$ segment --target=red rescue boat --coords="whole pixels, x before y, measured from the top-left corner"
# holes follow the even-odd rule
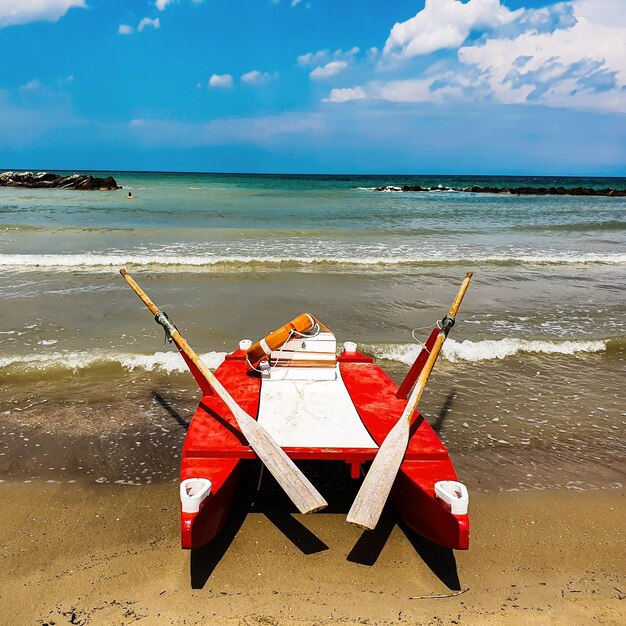
[[[254,425],[293,460],[343,461],[347,464],[352,478],[359,480],[363,466],[373,461],[386,438],[409,408],[408,442],[390,493],[395,511],[408,527],[434,543],[453,549],[467,549],[469,545],[468,495],[465,486],[459,482],[448,452],[433,429],[417,410],[411,410],[415,390],[406,401],[411,389],[425,383],[434,361],[453,319],[446,316],[439,327],[434,329],[403,383],[398,387],[370,356],[363,355],[352,342],[345,342],[338,356],[334,334],[311,315],[304,314],[255,344],[243,339],[237,350],[229,354],[213,375],[200,361],[165,314],[161,313],[127,274],[121,272],[177,344],[203,394],[187,432],[182,455],[180,492],[181,498],[181,544],[184,549],[199,548],[211,542],[223,528],[236,493],[242,461],[258,457],[242,432],[240,410],[256,421]]]
[[[349,466],[352,479],[360,479],[362,465],[373,460],[378,449],[406,407],[406,397],[371,357],[361,354],[349,342],[336,359],[313,364],[306,343],[328,343],[334,357],[334,337],[327,332],[317,334],[317,340],[301,337],[298,343],[306,345],[299,354],[309,357],[307,366],[295,365],[285,355],[286,350],[273,352],[267,372],[252,369],[242,348],[228,355],[214,374],[245,411],[259,420],[292,459],[345,461]],[[232,414],[216,393],[203,396],[192,420],[184,444],[181,469],[181,486],[194,485],[194,479],[205,478],[211,481],[210,491],[196,512],[181,512],[181,540],[183,548],[198,548],[214,539],[225,523],[236,490],[241,460],[255,458],[255,454],[245,441]],[[446,448],[430,426],[417,411],[412,422],[409,444],[391,493],[394,508],[401,519],[413,530],[435,543],[454,549],[467,549],[469,544],[469,519],[467,513],[453,513],[451,504],[435,493],[435,484],[458,480]],[[435,328],[410,375],[414,383],[439,332]],[[400,389],[413,386],[408,379]]]

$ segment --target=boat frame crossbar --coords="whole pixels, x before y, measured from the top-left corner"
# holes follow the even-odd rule
[[[378,450],[377,448],[308,448],[300,447],[284,447],[283,449],[289,458],[293,460],[338,461],[343,461],[350,466],[350,477],[356,479],[361,476],[361,468],[363,464],[373,460]],[[228,448],[213,448],[205,450],[193,449],[185,451],[187,458],[210,459],[232,459],[253,460],[258,458],[254,451],[248,446],[236,449]],[[444,452],[422,452],[418,453],[408,452],[405,456],[405,461],[436,461],[448,459],[448,454]]]

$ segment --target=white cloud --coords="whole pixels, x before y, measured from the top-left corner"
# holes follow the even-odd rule
[[[27,91],[34,91],[39,89],[42,87],[42,83],[37,79],[34,79],[29,81],[25,84],[21,86],[21,89]]]
[[[576,15],[585,17],[595,24],[606,26],[626,28],[626,13],[624,0],[578,0],[574,2]]]
[[[584,1],[580,7],[574,3],[576,22],[573,26],[547,33],[527,32],[515,38],[494,38],[479,46],[462,47],[459,51],[459,59],[464,66],[479,70],[474,85],[486,87],[494,100],[507,103],[529,102],[561,107],[573,107],[626,111],[626,27],[594,22],[580,13],[589,5]],[[592,11],[592,19],[596,19]]]
[[[376,47],[371,47],[371,48],[367,50],[366,56],[368,61],[371,62],[375,61],[378,57],[379,57],[380,53],[379,49]]]
[[[313,65],[319,65],[331,59],[348,61],[353,57],[357,55],[360,51],[358,47],[354,47],[347,51],[340,49],[331,54],[329,50],[320,50],[314,53],[310,52],[299,56],[297,58],[298,65],[302,66]]]
[[[159,18],[151,19],[145,16],[140,22],[137,28],[138,32],[143,31],[147,26],[153,27],[156,31],[160,26],[160,22]]]
[[[154,4],[158,11],[164,11],[169,5],[174,4],[179,2],[181,0],[156,0]],[[193,4],[200,4],[205,0],[192,0]]]
[[[466,100],[465,92],[461,86],[456,84],[450,85],[445,85],[440,77],[432,77],[379,82],[373,82],[368,85],[368,91],[371,98],[400,103],[439,102]]]
[[[406,80],[389,81],[384,83],[372,85],[373,97],[393,102],[416,102],[431,101],[434,99],[431,91],[432,79],[408,79]]]
[[[232,75],[228,74],[219,75],[214,73],[210,78],[208,83],[209,87],[214,88],[233,88],[233,79]]]
[[[338,103],[343,103],[356,100],[366,99],[367,95],[365,91],[361,86],[350,88],[338,88],[332,89],[328,97],[322,100],[323,102]]]
[[[344,70],[349,64],[345,61],[331,61],[323,66],[319,66],[312,70],[309,75],[311,79],[315,80],[328,78],[336,75]]]
[[[314,53],[310,52],[297,57],[297,61],[300,66],[304,66],[308,65],[321,63],[329,58],[329,50],[321,50]]]
[[[129,25],[124,24],[120,24],[118,28],[118,34],[125,35],[129,35],[133,33],[134,31],[133,27]]]
[[[553,107],[605,111],[626,112],[626,12],[618,10],[626,4],[625,0],[578,0],[553,4],[537,9],[522,9],[512,13],[497,0],[471,0],[465,4],[452,0],[427,1],[423,11],[403,24],[394,25],[382,56],[395,59],[395,79],[386,81],[372,80],[358,87],[332,91],[325,101],[341,103],[356,99],[380,99],[392,102],[497,102],[507,104],[537,104]],[[406,60],[416,55],[436,52],[446,45],[459,48],[456,57],[437,55],[426,69],[417,69]],[[481,37],[469,39],[470,33],[483,30]],[[370,63],[376,63],[375,55],[370,55]]]
[[[245,73],[241,75],[241,82],[252,85],[258,85],[266,83],[278,76],[277,72],[272,73],[266,72],[261,72],[257,70],[252,70],[252,71]]]
[[[0,28],[7,26],[31,23],[41,21],[56,21],[67,13],[70,8],[86,8],[85,0],[0,0]]]
[[[464,43],[474,28],[494,29],[510,23],[520,15],[523,10],[511,11],[500,4],[500,0],[471,0],[464,4],[458,0],[426,0],[424,9],[408,20],[394,25],[384,47],[383,54],[409,58],[434,52],[438,50],[458,47]]]
[[[361,50],[357,47],[355,46],[349,50],[345,52],[341,50],[337,50],[334,54],[335,58],[342,57],[352,57],[357,55],[360,51]]]
[[[288,0],[289,4],[291,7],[295,7],[301,4],[302,0]],[[272,4],[279,5],[281,2],[281,0],[272,0]],[[308,2],[305,6],[306,8],[310,8],[310,4]],[[201,0],[194,0],[194,2],[203,1]]]

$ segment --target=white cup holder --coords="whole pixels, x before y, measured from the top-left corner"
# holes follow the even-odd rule
[[[435,495],[440,502],[455,515],[466,515],[468,510],[469,496],[468,491],[465,485],[457,481],[439,481],[434,485]]]
[[[201,503],[210,495],[212,484],[210,480],[203,478],[190,478],[182,481],[180,485],[180,494],[182,511],[186,513],[198,513]]]

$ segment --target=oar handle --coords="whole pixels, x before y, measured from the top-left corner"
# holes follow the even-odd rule
[[[149,297],[123,267],[120,273],[150,311],[154,314],[156,322],[163,326],[167,333],[172,339],[180,350],[188,357],[200,372],[210,386],[215,387],[217,382],[214,375],[203,362],[178,331],[166,314],[161,312]]]
[[[168,335],[174,341],[180,352],[184,354],[193,364],[210,387],[214,389],[231,410],[234,413],[240,414],[244,411],[241,408],[218,380],[213,373],[204,363],[183,337],[168,317],[166,313],[160,311],[148,296],[128,273],[123,267],[120,273],[146,306],[155,316],[155,321],[163,327]]]
[[[155,316],[155,321],[162,326],[181,352],[190,360],[197,369],[208,385],[213,388],[233,413],[237,417],[241,418],[241,414],[245,413],[219,381],[213,373],[204,363],[183,337],[168,317],[166,313],[160,311],[148,296],[128,273],[123,267],[120,273],[146,306]],[[238,418],[238,423],[242,426]]]
[[[472,272],[468,272],[450,309],[448,315],[450,317],[455,317],[458,310],[468,288],[473,274]]]
[[[127,272],[125,268],[121,268],[120,273],[129,285],[141,299],[149,310],[156,316],[160,312],[156,305],[152,301],[149,297],[130,275]]]
[[[444,323],[428,358],[419,376],[414,389],[407,403],[402,417],[410,421],[420,399],[447,335],[452,325]],[[468,272],[455,298],[447,316],[448,319],[453,321],[468,288],[473,272]]]

